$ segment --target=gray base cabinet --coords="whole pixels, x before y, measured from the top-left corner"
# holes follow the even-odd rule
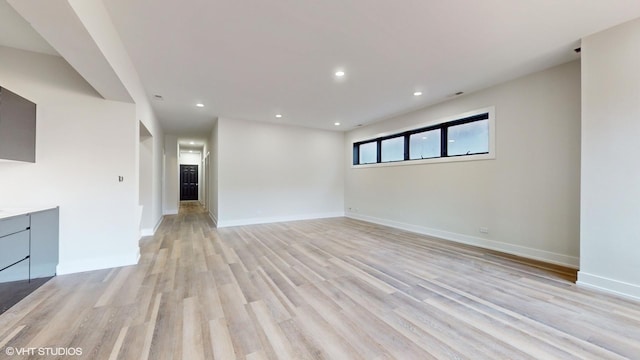
[[[59,208],[47,209],[0,219],[0,270],[0,282],[6,282],[53,276],[56,274],[56,269],[58,262],[59,219]]]
[[[5,269],[0,272],[0,281],[10,281],[27,279],[29,276],[29,231],[26,227],[18,232],[13,232],[13,228],[11,232],[0,238],[0,269]],[[11,226],[15,225],[14,221],[8,220]],[[0,230],[2,227],[2,222],[0,222]],[[7,231],[3,231],[5,234]]]

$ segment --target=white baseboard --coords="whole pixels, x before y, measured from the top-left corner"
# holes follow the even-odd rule
[[[111,268],[133,265],[137,264],[140,257],[140,252],[139,247],[130,253],[117,256],[113,256],[85,259],[61,263],[57,265],[56,271],[57,275],[62,275]]]
[[[347,212],[346,216],[350,218],[387,226],[451,241],[480,247],[532,259],[577,269],[579,268],[579,258],[532,248],[490,240],[472,236],[436,229],[384,219],[378,218],[357,213]]]
[[[178,215],[178,209],[174,209],[176,210],[164,210],[162,211],[162,215]]]
[[[635,300],[640,300],[640,285],[632,284],[584,272],[585,271],[578,271],[578,280],[576,284],[582,287],[595,289]]]
[[[140,231],[141,237],[152,236],[153,236],[163,221],[164,220],[164,216],[161,216],[157,223],[156,224],[153,229],[141,229]]]
[[[163,217],[162,215],[156,224],[153,230],[153,234],[155,234],[155,233],[158,229],[164,220],[164,215]]]
[[[296,215],[287,216],[269,217],[254,218],[231,220],[219,220],[217,223],[217,227],[219,228],[248,225],[271,223],[293,221],[317,219],[326,218],[341,217],[345,216],[344,212],[331,212],[329,213],[319,213]]]
[[[218,220],[216,216],[217,215],[215,215],[210,211],[208,211],[209,216],[212,221],[213,221],[214,225],[214,227],[218,227]]]

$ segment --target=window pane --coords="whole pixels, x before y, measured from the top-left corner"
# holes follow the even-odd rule
[[[377,162],[377,142],[370,142],[363,144],[359,145],[359,164],[368,164]]]
[[[410,159],[421,159],[437,157],[441,156],[441,129],[438,129],[410,135]]]
[[[382,155],[382,162],[400,161],[404,160],[404,136],[383,140],[381,145]]]
[[[482,120],[465,124],[448,127],[448,156],[483,153],[488,153],[489,133],[489,120]]]

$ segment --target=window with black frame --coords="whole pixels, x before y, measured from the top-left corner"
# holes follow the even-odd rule
[[[419,160],[441,158],[446,158],[489,154],[490,148],[490,115],[488,111],[475,115],[384,136],[357,142],[353,144],[353,165],[361,165]]]

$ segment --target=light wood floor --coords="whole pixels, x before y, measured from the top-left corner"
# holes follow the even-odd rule
[[[640,358],[640,303],[578,288],[572,282],[576,272],[557,267],[538,264],[484,250],[426,238],[422,236],[344,218],[214,229],[198,207],[183,208],[180,215],[167,217],[155,237],[142,240],[142,258],[137,266],[56,277],[0,317],[0,358],[5,358],[4,347],[82,347],[83,356],[67,358],[105,359],[405,359],[605,359]]]

